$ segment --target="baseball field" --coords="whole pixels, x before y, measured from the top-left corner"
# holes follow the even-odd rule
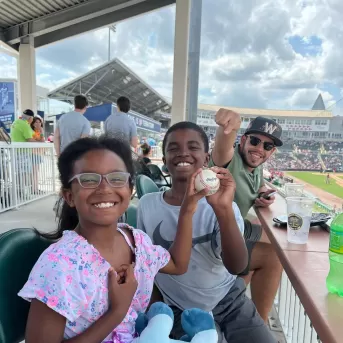
[[[330,184],[326,184],[326,174],[322,174],[318,172],[288,172],[286,174],[294,177],[322,190],[335,196],[343,200],[343,174],[330,173]]]

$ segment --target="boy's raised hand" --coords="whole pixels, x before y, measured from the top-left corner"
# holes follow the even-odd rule
[[[232,206],[233,201],[236,188],[236,184],[230,172],[226,168],[212,167],[211,170],[217,174],[217,176],[220,180],[220,187],[216,193],[207,197],[207,200],[210,205],[215,208],[227,208],[228,206]]]
[[[202,169],[198,169],[190,178],[190,179],[188,183],[184,198],[181,206],[181,210],[187,212],[194,214],[196,210],[198,201],[209,193],[209,189],[206,188],[199,192],[196,191],[195,186],[195,179],[198,174],[202,171]]]

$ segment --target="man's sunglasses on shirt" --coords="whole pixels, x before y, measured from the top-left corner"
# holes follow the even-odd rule
[[[263,146],[264,150],[269,151],[271,151],[275,146],[275,144],[271,142],[267,142],[263,141],[259,138],[255,136],[251,135],[247,135],[247,137],[249,137],[251,145],[256,147],[257,146],[262,143],[263,143]]]

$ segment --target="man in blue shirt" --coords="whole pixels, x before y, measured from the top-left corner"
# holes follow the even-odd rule
[[[118,98],[117,103],[117,111],[111,114],[106,120],[104,125],[104,129],[106,134],[111,136],[120,137],[128,141],[133,148],[136,148],[138,144],[137,129],[136,124],[134,120],[127,115],[130,110],[130,100],[124,96]]]

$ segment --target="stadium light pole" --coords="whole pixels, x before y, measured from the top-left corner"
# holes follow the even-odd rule
[[[108,39],[108,61],[110,61],[111,57],[111,31],[116,32],[116,24],[113,24],[109,26]]]

